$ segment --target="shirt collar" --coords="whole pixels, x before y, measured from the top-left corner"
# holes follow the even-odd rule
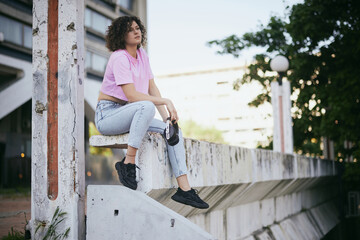
[[[125,52],[129,57],[132,63],[136,64],[139,60],[139,52],[140,52],[138,48],[136,52],[137,52],[137,59],[135,58],[125,49]]]

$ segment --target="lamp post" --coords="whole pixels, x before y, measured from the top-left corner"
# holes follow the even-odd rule
[[[283,83],[282,79],[289,66],[289,62],[287,58],[281,55],[278,55],[271,60],[270,65],[271,69],[278,72],[279,76],[278,82],[271,82],[272,96],[273,115],[274,121],[274,129],[273,150],[278,152],[293,154],[293,141],[292,124],[291,113],[290,90],[290,83],[287,81]]]
[[[281,87],[282,83],[282,79],[285,73],[288,69],[289,65],[289,62],[287,58],[281,55],[278,55],[272,59],[270,63],[270,66],[273,71],[277,71],[279,74],[279,84]]]

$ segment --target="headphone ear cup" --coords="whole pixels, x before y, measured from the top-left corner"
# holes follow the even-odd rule
[[[166,138],[166,129],[165,129],[163,134],[169,145],[173,146],[177,144],[179,142],[178,129],[178,125],[176,124],[174,124],[174,126],[170,124],[169,125],[169,139]]]

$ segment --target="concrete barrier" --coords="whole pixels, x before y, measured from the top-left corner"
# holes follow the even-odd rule
[[[330,204],[337,196],[337,184],[336,179],[337,169],[334,161],[325,160],[258,149],[250,149],[189,139],[185,139],[184,144],[189,172],[188,176],[191,185],[199,190],[199,195],[211,205],[209,209],[202,210],[176,203],[170,199],[177,186],[175,178],[172,173],[166,149],[165,143],[160,134],[154,133],[147,133],[137,154],[136,161],[141,169],[137,174],[139,182],[138,190],[146,194],[168,208],[186,217],[219,239],[251,239],[255,237],[261,239],[271,236],[276,239],[292,239],[291,232],[303,237],[298,239],[309,239],[301,231],[310,231],[311,239],[320,239],[316,236],[322,236],[333,228],[338,221],[335,204]],[[101,146],[127,148],[128,134],[117,136],[93,136],[90,140],[91,146]],[[324,218],[323,210],[333,212],[327,215],[328,220],[323,223],[316,223]],[[314,222],[320,226],[313,230]],[[321,208],[317,206],[327,206]]]
[[[124,239],[128,240],[149,239],[164,240],[173,239],[186,240],[190,239],[207,240],[216,239],[201,228],[194,224],[184,217],[171,210],[139,191],[134,191],[122,186],[89,185],[87,189],[87,229],[86,240],[113,239]]]

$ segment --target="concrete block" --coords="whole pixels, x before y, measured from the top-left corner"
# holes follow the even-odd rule
[[[91,146],[103,147],[116,148],[121,148],[126,149],[127,147],[128,138],[129,134],[121,134],[123,135],[106,136],[106,137],[102,135],[95,135],[90,138],[89,142]]]
[[[284,235],[288,237],[287,239],[304,239],[301,233],[303,230],[299,229],[291,219],[287,218],[289,219],[286,219],[279,224],[281,228],[285,233]]]
[[[224,221],[225,213],[224,211],[220,210],[216,211],[211,211],[210,213],[204,214],[199,214],[188,217],[188,219],[200,227],[204,229],[217,239],[226,239],[226,221]]]
[[[270,226],[270,231],[271,229],[272,234],[274,237],[274,239],[279,240],[286,240],[291,239],[281,227],[279,224],[275,224],[275,225]]]
[[[159,240],[178,239],[217,239],[187,219],[159,203],[140,191],[134,191],[122,186],[89,185],[87,189],[87,240],[112,239],[127,239],[131,240],[144,239],[155,239]]]
[[[305,190],[301,192],[302,198],[301,203],[302,201],[302,207],[308,209],[327,201],[333,199],[337,196],[338,192],[338,186],[336,185],[327,185],[327,187],[322,187],[322,186]]]
[[[301,194],[299,193],[295,193],[287,195],[281,196],[275,198],[275,220],[279,222],[280,221],[289,216],[301,211]]]
[[[227,235],[228,239],[236,239],[243,238],[249,235],[255,231],[262,228],[261,215],[259,201],[251,203],[228,208],[226,213],[227,231]]]
[[[196,214],[198,215],[193,215],[187,218],[189,220],[198,226],[205,230],[206,230],[206,214]]]
[[[294,223],[297,227],[297,228],[301,230],[301,233],[303,237],[302,239],[321,239],[323,236],[320,231],[315,222],[313,222],[311,218],[310,219],[308,215],[306,212],[302,212],[298,214],[297,214],[290,218]]]
[[[261,217],[262,222],[262,226],[265,227],[272,224],[275,220],[275,199],[273,198],[269,198],[271,199],[267,199],[260,201]]]
[[[271,232],[275,239],[320,239],[334,227],[338,223],[337,212],[333,202],[330,201],[306,211],[294,214],[283,220],[279,224],[275,224],[270,227]]]
[[[319,227],[323,235],[327,233],[334,227],[339,223],[339,218],[336,206],[335,205],[332,201],[330,201],[313,208],[310,211],[311,215],[314,219]]]
[[[297,177],[300,178],[309,178],[313,175],[310,174],[312,173],[311,166],[311,159],[301,155],[296,155],[297,161]]]
[[[254,236],[250,235],[251,236],[248,236],[244,238],[238,238],[235,240],[256,240]]]
[[[280,163],[281,162],[282,154],[280,153],[267,150],[259,149],[254,149],[255,155],[255,159],[252,160],[255,161],[255,170],[257,174],[255,182],[256,181],[265,181],[277,179],[281,179],[281,175],[282,171]]]
[[[218,211],[213,211],[207,214],[206,215],[206,228],[205,228],[211,235],[216,237],[218,239],[225,239],[226,233],[226,226],[224,220],[225,215],[224,211],[220,210],[216,210]]]
[[[269,230],[266,230],[258,234],[255,234],[256,237],[254,238],[257,240],[272,240],[271,234]]]

